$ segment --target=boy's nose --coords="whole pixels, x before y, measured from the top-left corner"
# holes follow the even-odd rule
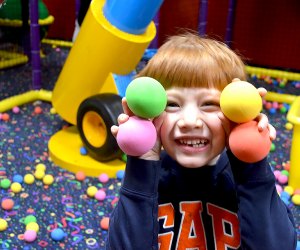
[[[181,128],[201,128],[203,126],[203,122],[202,120],[199,116],[185,115],[185,116],[178,120],[178,126]]]

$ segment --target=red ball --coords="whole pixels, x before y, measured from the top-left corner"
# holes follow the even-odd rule
[[[229,146],[233,154],[240,160],[248,163],[252,163],[257,162],[261,160],[267,156],[270,150],[271,146],[271,142],[268,129],[264,129],[263,131],[258,131],[258,125],[256,121],[250,121],[236,126],[231,132],[229,139]]]

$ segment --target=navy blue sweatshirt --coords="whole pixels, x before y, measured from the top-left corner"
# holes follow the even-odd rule
[[[105,249],[122,250],[143,250],[158,249],[162,250],[177,249],[223,250],[236,249],[265,250],[296,250],[296,232],[292,215],[277,193],[275,186],[275,179],[272,171],[266,159],[254,164],[242,163],[229,152],[222,154],[216,165],[197,168],[185,168],[179,165],[164,152],[160,161],[149,161],[132,157],[128,157],[125,175],[120,192],[120,199],[111,216],[108,236]]]

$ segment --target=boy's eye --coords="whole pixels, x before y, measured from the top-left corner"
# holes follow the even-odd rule
[[[173,102],[168,102],[167,105],[167,107],[172,107],[170,108],[175,107],[179,107],[179,105],[177,103]]]
[[[216,102],[211,101],[213,102],[208,102],[210,101],[206,102],[202,105],[205,106],[218,106],[219,108],[220,104]]]

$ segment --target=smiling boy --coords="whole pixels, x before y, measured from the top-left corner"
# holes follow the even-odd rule
[[[144,250],[157,249],[215,249],[292,250],[296,248],[296,234],[291,213],[277,194],[274,175],[266,159],[252,164],[240,161],[232,154],[228,145],[228,136],[233,125],[222,113],[220,107],[220,95],[225,86],[235,78],[246,80],[245,68],[241,58],[221,42],[188,33],[171,37],[158,51],[139,75],[151,77],[162,83],[166,90],[168,102],[164,113],[153,121],[158,133],[156,144],[152,150],[139,157],[128,156],[125,175],[120,192],[120,199],[111,216],[106,249]],[[265,115],[261,114],[257,117],[259,130],[269,129],[270,139],[275,140],[276,132]],[[119,124],[126,122],[131,114],[124,97],[123,102],[124,114],[119,115]],[[115,136],[118,131],[118,127],[114,125],[111,129]],[[262,97],[266,91],[259,89]]]

